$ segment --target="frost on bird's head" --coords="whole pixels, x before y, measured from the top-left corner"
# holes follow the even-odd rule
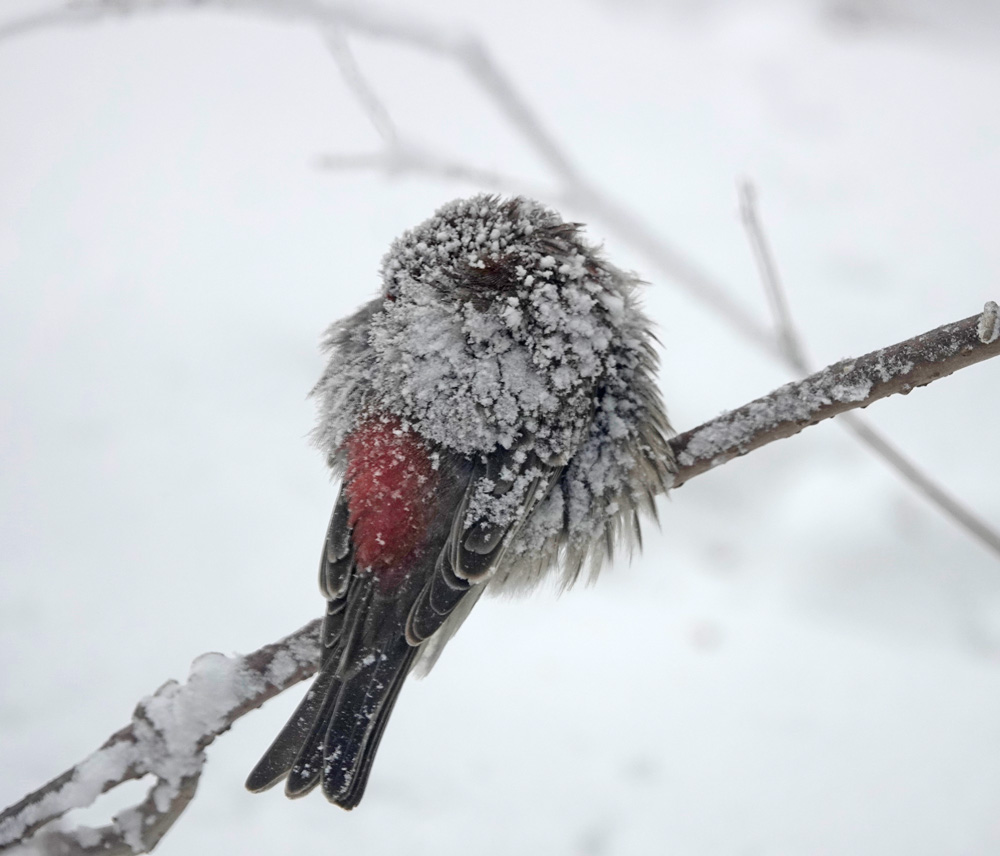
[[[446,204],[429,219],[394,241],[382,264],[383,295],[333,327],[329,334],[330,364],[315,391],[321,399],[321,422],[315,437],[337,465],[345,439],[367,413],[390,413],[434,444],[460,455],[484,455],[516,448],[534,451],[539,460],[567,462],[560,487],[524,528],[512,555],[551,543],[552,528],[568,526],[569,536],[590,541],[601,521],[621,518],[620,508],[635,508],[622,494],[649,496],[653,490],[638,477],[662,481],[670,457],[662,435],[668,430],[653,378],[656,363],[648,321],[636,304],[636,279],[609,264],[582,236],[579,224],[563,222],[558,214],[530,200],[482,195]]]
[[[587,255],[594,252],[576,239],[577,224],[563,222],[556,213],[530,200],[515,198],[504,201],[494,196],[479,195],[470,199],[456,200],[443,206],[429,219],[396,240],[383,260],[381,271],[386,295],[392,299],[407,282],[419,282],[460,290],[467,299],[480,300],[529,288],[534,284],[553,280],[560,266],[559,277],[579,279],[587,266],[596,275],[596,259]]]
[[[595,249],[582,242],[576,224],[563,223],[556,213],[528,200],[479,196],[446,204],[432,218],[397,239],[383,261],[384,307],[373,319],[370,340],[381,366],[373,392],[379,404],[414,424],[423,435],[459,453],[488,452],[499,445],[508,448],[528,432],[542,457],[562,456],[576,447],[591,418],[593,386],[609,371],[612,347],[631,280],[602,263]]]

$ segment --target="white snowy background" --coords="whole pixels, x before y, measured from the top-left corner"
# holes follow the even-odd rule
[[[335,488],[306,438],[314,415],[306,394],[322,368],[316,345],[325,326],[374,293],[379,259],[393,237],[451,197],[485,189],[433,179],[317,170],[318,154],[375,150],[380,145],[313,29],[217,12],[135,18],[31,34],[0,45],[0,806],[12,803],[86,755],[128,720],[135,703],[206,651],[250,651],[320,614],[315,567]],[[1000,562],[941,516],[836,424],[826,423],[697,479],[661,503],[662,532],[648,531],[643,558],[615,564],[592,589],[481,603],[429,678],[403,691],[361,808],[347,815],[314,796],[300,802],[245,793],[242,779],[300,697],[298,688],[242,720],[213,746],[196,800],[156,851],[161,854],[644,854],[994,854],[1000,851]],[[1000,292],[1000,5],[964,2],[636,2],[431,0],[398,6],[403,15],[480,35],[580,169],[720,280],[763,320],[767,309],[737,212],[736,181],[752,178],[801,330],[819,366],[973,314]],[[613,259],[651,279],[646,301],[664,342],[662,386],[675,427],[683,430],[789,380],[787,372],[682,293],[600,221],[588,218]],[[351,43],[402,129],[431,150],[545,184],[547,170],[457,66],[400,45],[358,38]],[[1000,367],[990,361],[928,388],[875,405],[866,415],[995,526],[1000,522],[997,443]],[[109,797],[79,819],[100,823],[124,801]],[[2,20],[40,5],[5,2]]]

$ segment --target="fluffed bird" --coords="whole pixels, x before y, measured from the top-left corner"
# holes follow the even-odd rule
[[[415,665],[427,671],[484,591],[525,590],[554,573],[568,587],[587,566],[592,576],[619,546],[641,546],[639,513],[655,516],[655,495],[665,491],[676,468],[667,440],[670,430],[655,377],[658,361],[650,322],[638,304],[639,279],[612,266],[582,235],[582,227],[529,199],[481,195],[445,204],[429,219],[395,241],[382,261],[380,295],[330,328],[325,344],[330,362],[314,390],[321,414],[314,438],[342,483],[329,523],[320,563],[320,588],[327,602],[319,673],[303,701],[249,776],[246,786],[255,793],[286,779],[286,795],[297,798],[320,784],[328,800],[349,810],[361,801],[382,734],[404,681]]]

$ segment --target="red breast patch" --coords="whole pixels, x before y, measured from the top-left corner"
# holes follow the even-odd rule
[[[347,456],[345,483],[348,494],[349,522],[353,529],[353,539],[358,567],[372,569],[384,592],[393,589],[403,581],[425,544],[433,516],[435,492],[438,474],[425,441],[412,430],[404,428],[396,417],[373,416],[365,420],[345,441]]]

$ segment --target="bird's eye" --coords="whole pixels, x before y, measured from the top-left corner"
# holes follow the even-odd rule
[[[516,259],[506,256],[495,257],[489,256],[484,256],[474,263],[469,264],[466,273],[466,278],[468,286],[482,293],[502,293],[514,290],[517,285],[515,270],[517,263]]]

